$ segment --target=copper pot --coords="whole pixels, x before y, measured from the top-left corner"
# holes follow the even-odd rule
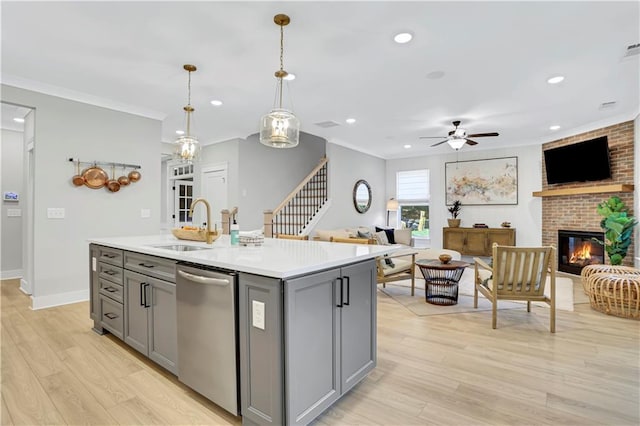
[[[115,177],[115,166],[112,166],[112,178],[107,181],[106,185],[107,189],[111,192],[117,192],[120,190],[120,186],[121,186],[117,179]]]
[[[123,166],[123,175],[118,178],[118,183],[122,186],[126,186],[130,184],[130,180],[129,180],[128,176],[125,175],[125,169]]]
[[[76,163],[76,174],[72,177],[72,181],[73,185],[77,186],[81,186],[85,184],[85,183],[84,179],[80,173],[80,162],[79,159]]]
[[[131,183],[132,182],[136,182],[140,180],[141,178],[141,173],[136,170],[132,170],[134,171],[129,172],[128,177]]]
[[[94,164],[94,166],[86,169],[82,171],[82,177],[84,181],[85,186],[94,189],[98,189],[104,187],[108,179],[108,175],[102,168],[98,167]]]

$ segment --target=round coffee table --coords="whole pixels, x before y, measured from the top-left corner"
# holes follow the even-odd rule
[[[425,295],[427,303],[438,305],[455,305],[458,301],[458,283],[466,267],[471,264],[460,261],[450,261],[447,263],[443,263],[439,260],[420,259],[414,262],[420,269],[425,280]]]

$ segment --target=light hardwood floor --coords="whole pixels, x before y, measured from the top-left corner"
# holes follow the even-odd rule
[[[432,425],[544,425],[640,425],[640,322],[607,316],[591,310],[588,304],[576,305],[575,312],[557,311],[557,333],[549,333],[547,308],[533,306],[530,315],[524,309],[499,311],[497,330],[491,330],[491,312],[484,312],[418,317],[382,293],[378,292],[378,366],[371,374],[334,406],[315,421],[314,425]],[[30,310],[29,298],[19,291],[17,279],[1,282],[1,424],[127,424],[218,425],[241,424],[241,418],[235,418],[181,384],[174,376],[146,359],[111,335],[100,336],[91,331],[87,302],[36,311]]]

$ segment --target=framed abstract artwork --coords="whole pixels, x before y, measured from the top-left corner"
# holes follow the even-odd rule
[[[445,163],[446,205],[451,205],[456,200],[460,200],[463,205],[518,205],[518,176],[517,157],[506,157],[481,160],[476,160]]]

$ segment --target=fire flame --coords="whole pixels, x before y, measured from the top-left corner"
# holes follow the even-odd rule
[[[571,255],[570,259],[570,263],[584,263],[585,260],[591,260],[591,243],[585,240],[582,245],[575,250]]]

